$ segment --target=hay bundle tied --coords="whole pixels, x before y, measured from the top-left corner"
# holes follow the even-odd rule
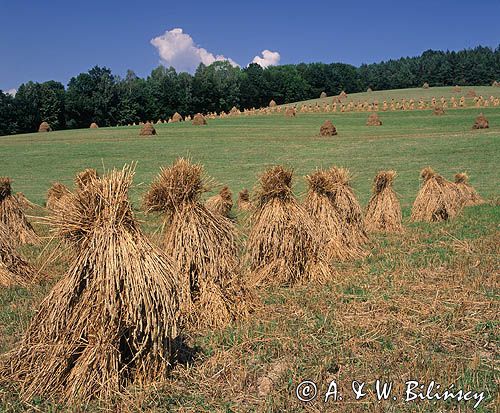
[[[99,128],[98,127],[97,123],[94,122],[90,124],[90,128],[93,129]]]
[[[217,195],[211,197],[206,201],[205,205],[207,209],[215,213],[223,216],[227,218],[229,217],[233,204],[232,193],[228,186],[224,186]]]
[[[462,208],[462,199],[459,191],[455,184],[448,181],[438,174],[431,168],[427,167],[421,171],[421,175],[423,182],[412,207],[411,218],[412,221],[418,221],[433,222],[447,220],[456,216]]]
[[[351,186],[351,174],[346,168],[332,167],[329,171],[335,187],[331,197],[331,201],[339,214],[340,220],[342,227],[343,239],[342,239],[346,255],[350,258],[359,258],[366,255],[365,246],[368,240],[365,227],[362,210],[360,205]]]
[[[470,89],[470,91],[469,89],[466,95],[466,97],[473,98],[477,97],[477,94],[474,89]]]
[[[171,119],[172,119],[172,122],[175,123],[183,121],[183,119],[181,115],[177,112],[175,112]]]
[[[276,102],[273,100],[271,100],[269,104],[269,107],[272,108],[277,106]]]
[[[421,87],[424,89],[429,89],[429,87],[430,87],[428,82],[424,82],[423,86]]]
[[[293,107],[287,107],[285,110],[285,117],[295,117],[296,115],[296,109]]]
[[[308,191],[304,203],[304,208],[317,225],[321,251],[329,262],[334,259],[344,260],[351,257],[348,250],[345,242],[341,217],[334,204],[333,200],[337,187],[330,172],[326,170],[317,170],[312,174],[305,177],[308,184]]]
[[[37,274],[36,270],[21,257],[15,250],[16,241],[12,239],[12,235],[7,227],[0,221],[0,287],[22,286],[26,286],[35,280]]]
[[[402,232],[402,215],[400,202],[392,186],[397,173],[392,170],[379,172],[376,176],[373,183],[372,194],[366,211],[365,220],[365,224],[368,231]]]
[[[50,123],[48,123],[44,121],[39,126],[38,132],[51,132],[52,130],[49,124]]]
[[[445,114],[444,108],[441,106],[436,106],[433,111],[433,114],[437,116],[441,116]]]
[[[75,183],[76,188],[83,190],[89,186],[90,185],[94,184],[94,181],[98,180],[99,176],[96,170],[92,168],[86,168],[77,174],[74,181]]]
[[[205,118],[202,114],[198,113],[193,117],[193,119],[192,124],[197,126],[206,125],[207,125],[207,122]]]
[[[163,169],[152,184],[144,199],[144,205],[148,211],[165,213],[167,220],[163,243],[166,251],[177,263],[181,272],[181,309],[184,324],[197,328],[210,328],[223,327],[233,320],[245,315],[249,309],[249,295],[241,278],[239,257],[240,249],[239,235],[235,226],[230,220],[207,209],[201,202],[201,195],[208,190],[208,181],[200,164],[193,164],[188,160],[180,158],[169,167]]]
[[[470,186],[468,174],[464,173],[457,173],[455,176],[455,184],[457,187],[459,192],[462,199],[463,206],[470,206],[479,205],[485,202],[484,201],[471,184]]]
[[[149,136],[156,135],[156,130],[152,124],[153,123],[147,122],[144,124],[143,124],[139,134],[141,136]]]
[[[322,91],[324,92],[321,92],[320,97],[321,98],[326,98],[327,96],[326,92]]]
[[[15,195],[12,194],[11,183],[11,179],[7,177],[0,177],[0,220],[12,234],[12,239],[14,239],[17,244],[37,244],[39,239],[32,226],[29,222],[24,212],[24,206]]]
[[[250,200],[250,197],[248,189],[243,189],[243,190],[239,192],[238,196],[237,205],[239,210],[242,211],[248,211],[252,209],[252,204]]]
[[[325,137],[329,136],[333,136],[337,135],[337,131],[336,128],[330,120],[326,120],[322,125],[320,128],[320,136],[325,136]]]
[[[457,85],[456,84],[453,88],[453,92],[456,93],[460,93],[461,91],[461,87]]]
[[[482,112],[476,118],[472,128],[475,129],[485,129],[489,128],[489,123],[487,119]]]
[[[70,194],[70,190],[63,184],[59,182],[54,182],[47,192],[47,198],[46,205],[47,209],[53,210],[58,204],[66,195]]]
[[[377,113],[373,113],[369,115],[369,116],[366,123],[367,126],[381,126],[382,124],[381,120],[379,118]]]
[[[251,217],[251,228],[247,243],[247,257],[252,273],[251,277],[255,284],[272,285],[287,285],[302,284],[312,281],[325,281],[329,276],[329,269],[325,258],[322,254],[317,226],[304,209],[297,201],[292,191],[292,171],[281,166],[269,167],[260,177],[259,183],[255,190],[256,198],[254,205],[254,211]]]
[[[40,305],[19,346],[8,354],[2,366],[0,377],[10,382],[18,383],[24,400],[40,397],[57,400],[75,407],[80,403],[85,404],[94,399],[109,401],[124,392],[129,385],[143,385],[164,378],[171,366],[173,341],[177,336],[178,303],[177,290],[179,279],[178,270],[169,257],[152,244],[141,232],[134,217],[128,197],[134,171],[127,166],[121,171],[113,171],[92,184],[93,197],[84,196],[80,190],[69,195],[64,213],[57,213],[48,218],[59,236],[78,246],[80,253],[71,259],[67,274],[58,282]]]
[[[14,195],[23,209],[24,210],[30,210],[35,208],[35,204],[30,201],[22,192],[19,192]]]

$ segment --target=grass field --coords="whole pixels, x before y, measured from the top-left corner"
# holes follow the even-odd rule
[[[297,194],[305,191],[304,175],[318,167],[335,165],[348,167],[354,175],[353,186],[363,206],[367,203],[374,174],[381,169],[394,169],[399,173],[394,186],[402,201],[406,231],[401,236],[372,235],[370,242],[371,254],[362,260],[338,265],[330,283],[324,286],[312,285],[293,289],[277,288],[259,291],[262,306],[248,319],[220,331],[190,332],[186,338],[194,353],[191,362],[177,365],[168,381],[146,390],[131,389],[131,396],[117,402],[121,411],[254,411],[258,412],[333,411],[469,411],[473,403],[450,401],[404,403],[401,398],[404,380],[414,379],[426,384],[435,379],[443,386],[484,391],[487,398],[475,411],[491,412],[498,406],[500,314],[500,108],[448,109],[443,117],[434,116],[430,110],[380,113],[382,127],[365,127],[367,113],[300,114],[293,120],[280,115],[212,119],[204,128],[185,123],[157,125],[157,137],[139,137],[139,127],[119,127],[0,137],[0,175],[14,178],[13,190],[24,192],[29,199],[43,206],[46,191],[53,180],[71,184],[74,174],[85,167],[103,168],[122,167],[124,163],[138,161],[133,198],[135,206],[160,167],[171,163],[177,156],[187,156],[205,165],[206,172],[221,184],[228,184],[235,194],[244,187],[252,188],[258,174],[269,164],[283,163],[295,169]],[[436,224],[408,223],[410,208],[419,187],[419,170],[429,165],[450,180],[456,172],[467,171],[474,186],[488,203],[467,209],[454,221]],[[20,338],[39,302],[67,265],[61,257],[44,267],[51,277],[46,283],[28,289],[14,288],[0,290],[0,353],[10,350]],[[306,379],[316,382],[323,398],[329,380],[336,379],[345,397],[343,401],[302,403],[295,396],[296,385]],[[352,380],[366,381],[371,388],[377,378],[393,380],[398,399],[376,403],[372,388],[364,399],[355,401],[349,386]],[[14,390],[0,387],[0,411],[66,411],[47,401],[34,399],[28,407],[21,404]],[[451,87],[412,90],[377,92],[349,96],[355,100],[412,97],[451,96]],[[22,250],[38,265],[50,256],[53,247],[37,247]],[[319,127],[325,119],[332,119],[340,135],[332,138],[319,138]],[[481,110],[490,121],[490,130],[472,131],[472,123]],[[477,94],[500,96],[500,88],[476,87]],[[158,217],[147,217],[147,232],[151,232],[161,224]],[[103,411],[99,406],[88,406],[89,411]],[[48,230],[37,225],[42,234]]]

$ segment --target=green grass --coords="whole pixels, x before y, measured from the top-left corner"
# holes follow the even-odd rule
[[[454,173],[465,170],[470,174],[472,184],[486,197],[494,196],[498,183],[498,165],[500,161],[500,108],[482,109],[490,121],[490,130],[472,131],[471,126],[480,109],[471,109],[448,110],[444,117],[433,116],[431,111],[389,112],[380,115],[384,124],[380,127],[365,127],[366,113],[299,114],[296,119],[287,119],[280,115],[229,118],[213,120],[205,127],[195,127],[189,123],[157,125],[157,137],[138,137],[139,127],[122,127],[65,131],[58,131],[46,134],[30,134],[0,138],[0,151],[2,158],[0,173],[14,178],[14,189],[25,193],[29,198],[38,203],[44,203],[46,191],[53,180],[69,184],[76,172],[86,167],[103,168],[122,167],[125,163],[138,162],[135,184],[149,183],[162,165],[170,164],[177,156],[187,156],[205,165],[207,173],[221,183],[229,185],[234,192],[254,185],[257,175],[268,164],[283,163],[293,167],[296,171],[297,190],[304,191],[304,180],[300,177],[320,166],[338,165],[348,167],[354,175],[354,187],[363,203],[367,202],[372,178],[379,169],[393,168],[400,174],[395,185],[405,207],[410,204],[419,186],[419,170],[429,164],[446,177],[451,178]],[[339,132],[337,137],[326,139],[318,137],[319,127],[326,118],[332,119]],[[135,201],[145,188],[140,186],[134,194]],[[500,94],[499,88],[490,88],[492,93]]]
[[[363,206],[368,201],[372,179],[378,170],[392,168],[398,172],[395,188],[402,198],[405,232],[399,235],[370,235],[370,255],[364,259],[337,265],[331,282],[321,287],[313,284],[292,289],[274,288],[257,291],[262,305],[249,319],[220,330],[195,332],[187,337],[190,346],[200,349],[192,365],[175,367],[170,378],[152,389],[132,390],[133,398],[119,402],[121,411],[256,411],[303,411],[304,406],[294,398],[295,387],[302,379],[314,380],[323,385],[334,376],[345,390],[353,379],[371,382],[385,376],[400,384],[405,379],[436,380],[446,386],[452,383],[474,390],[485,390],[488,398],[477,411],[493,411],[497,389],[495,381],[499,366],[494,354],[499,338],[500,289],[498,283],[498,258],[500,251],[499,167],[500,161],[500,108],[481,109],[490,121],[490,130],[474,131],[470,128],[480,109],[450,109],[440,118],[427,111],[381,113],[382,127],[365,127],[367,113],[299,114],[295,120],[279,115],[229,118],[209,121],[207,127],[195,127],[188,123],[157,125],[157,137],[139,138],[139,127],[104,128],[0,137],[0,174],[14,178],[14,190],[24,192],[30,200],[43,204],[50,183],[57,180],[70,185],[76,172],[86,167],[111,168],[138,161],[133,198],[136,204],[161,166],[169,164],[178,156],[187,156],[205,165],[206,173],[235,192],[254,185],[258,174],[269,164],[283,163],[295,168],[297,194],[306,191],[303,176],[318,167],[336,165],[348,167],[354,175],[353,185]],[[475,188],[490,202],[482,206],[467,208],[453,221],[435,224],[409,223],[409,210],[420,185],[419,171],[428,164],[450,180],[456,172],[467,171]],[[36,307],[68,265],[63,255],[44,269],[52,278],[45,284],[28,288],[8,288],[0,291],[0,354],[12,349],[23,333]],[[327,406],[334,410],[353,412],[378,408],[404,412],[457,409],[457,402],[378,405],[371,397],[365,404],[351,403]],[[450,96],[451,87],[356,94],[351,99],[372,98]],[[19,412],[27,411],[15,392],[0,387],[0,411]],[[37,265],[50,255],[53,247],[26,247],[21,252]],[[340,133],[331,139],[318,137],[320,123],[330,118]],[[32,411],[72,411],[43,400],[33,400]],[[259,394],[259,382],[268,375],[275,377],[270,393]],[[161,224],[159,217],[149,217],[144,228],[149,234]],[[500,88],[475,88],[479,94],[500,96]],[[101,406],[92,405],[81,411],[102,412]],[[310,411],[321,411],[325,406],[315,402]]]

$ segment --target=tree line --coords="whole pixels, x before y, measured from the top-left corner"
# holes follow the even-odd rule
[[[19,87],[14,97],[0,91],[0,135],[35,132],[42,121],[48,122],[54,130],[80,128],[86,128],[94,121],[100,126],[124,125],[141,121],[167,119],[177,112],[183,115],[212,112],[229,111],[234,105],[240,109],[264,107],[273,99],[279,104],[294,102],[318,97],[324,91],[330,96],[339,94],[343,90],[349,93],[365,91],[369,88],[379,90],[419,87],[425,82],[432,86],[471,85],[489,85],[495,80],[500,81],[500,45],[495,49],[479,46],[475,48],[458,51],[437,51],[429,50],[416,57],[407,57],[358,66],[340,63],[301,63],[263,68],[256,63],[244,68],[233,67],[227,62],[216,62],[208,66],[201,64],[193,75],[162,66],[156,67],[146,79],[140,78],[130,69],[124,77],[114,75],[109,68],[97,66],[72,78],[66,87],[61,83],[53,80],[44,83],[28,82]]]

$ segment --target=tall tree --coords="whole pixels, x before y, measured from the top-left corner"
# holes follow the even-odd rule
[[[9,94],[3,93],[0,89],[0,136],[6,135],[13,134],[18,132],[17,118],[16,114],[16,110],[14,98]]]

